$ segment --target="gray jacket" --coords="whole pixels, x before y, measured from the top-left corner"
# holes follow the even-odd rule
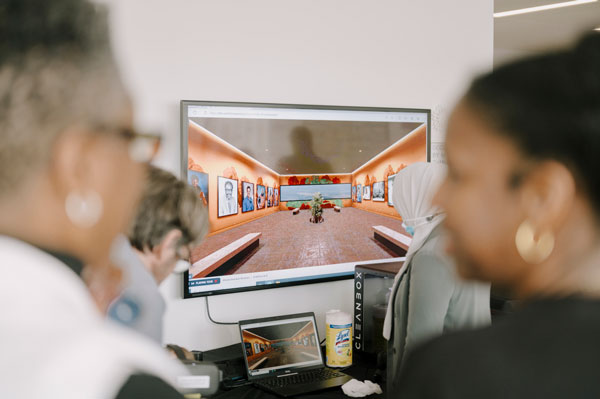
[[[397,378],[407,353],[419,344],[445,332],[468,328],[473,328],[489,325],[491,321],[490,310],[490,284],[463,281],[457,274],[453,264],[444,252],[442,230],[439,226],[433,230],[422,248],[415,253],[399,283],[393,299],[393,322],[391,336],[388,342],[387,386],[390,393],[395,389],[393,383]]]
[[[145,335],[162,345],[163,323],[163,318],[166,308],[165,301],[159,291],[157,283],[152,275],[135,253],[125,237],[120,237],[120,242],[113,249],[111,255],[112,259],[123,271],[127,282],[121,295],[109,306],[108,317]]]

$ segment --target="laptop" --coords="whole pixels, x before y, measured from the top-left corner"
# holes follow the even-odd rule
[[[325,367],[321,350],[314,314],[313,312],[274,317],[239,321],[239,327],[243,352],[248,380],[261,389],[286,397],[340,386],[353,378],[339,371]]]

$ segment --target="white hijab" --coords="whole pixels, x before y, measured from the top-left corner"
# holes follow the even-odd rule
[[[394,207],[407,225],[414,224],[415,228],[414,235],[406,255],[406,259],[403,266],[396,276],[389,300],[383,331],[383,336],[389,340],[391,335],[394,294],[414,254],[422,247],[433,230],[443,221],[443,216],[438,207],[432,205],[433,196],[441,184],[446,174],[446,165],[438,164],[419,162],[410,165],[398,173],[394,179],[393,190],[393,197]]]

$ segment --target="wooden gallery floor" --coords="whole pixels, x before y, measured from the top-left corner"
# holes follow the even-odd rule
[[[228,271],[217,270],[215,275],[222,274],[247,273],[271,270],[289,269],[299,267],[313,266],[396,257],[397,255],[373,239],[372,226],[382,225],[400,232],[404,231],[399,220],[349,207],[335,213],[333,209],[325,209],[323,215],[325,222],[317,224],[309,222],[310,210],[303,210],[297,215],[292,215],[292,211],[281,211],[207,238],[194,252],[192,259],[195,261],[204,257],[249,233],[261,232],[260,245]]]

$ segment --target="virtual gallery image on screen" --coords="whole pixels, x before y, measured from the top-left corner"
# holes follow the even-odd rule
[[[373,239],[373,226],[383,226],[402,233],[401,220],[390,200],[391,177],[411,163],[430,161],[430,110],[417,109],[377,108],[181,101],[182,173],[197,190],[208,210],[210,225],[209,235],[192,253],[191,266],[184,278],[184,297],[190,297],[325,281],[352,277],[355,264],[397,258],[398,254]]]
[[[315,325],[312,317],[306,316],[282,321],[265,321],[241,325],[241,338],[245,355],[245,359],[250,375],[255,376],[293,367],[306,367],[322,365],[322,358]]]

